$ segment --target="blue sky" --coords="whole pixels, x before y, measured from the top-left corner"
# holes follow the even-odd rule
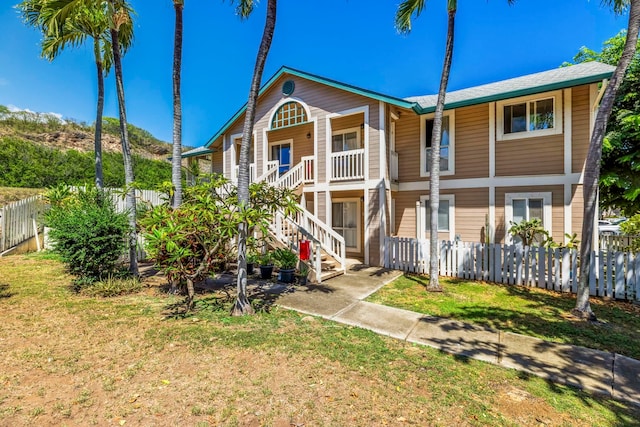
[[[431,0],[422,16],[415,20],[410,35],[398,35],[392,21],[398,1],[346,0],[280,0],[274,40],[263,78],[267,79],[284,65],[394,96],[403,97],[436,93],[442,64],[446,30],[446,2]],[[597,0],[518,0],[514,6],[498,0],[460,1],[456,21],[456,39],[449,91],[554,68],[571,59],[582,45],[599,50],[603,42],[627,26],[627,15],[617,17]],[[228,0],[186,0],[183,69],[183,144],[200,147],[246,101],[256,53],[263,28],[266,0],[261,1],[253,15],[246,21],[239,20]],[[82,121],[94,122],[96,101],[95,72],[90,46],[64,52],[53,64],[39,58],[40,34],[21,22],[13,6],[17,1],[5,1],[0,8],[0,25],[3,35],[0,41],[0,104],[43,112],[53,112]],[[137,12],[135,44],[124,60],[124,77],[129,122],[148,130],[161,139],[171,141],[172,123],[171,76],[174,13],[171,0],[130,0]],[[105,115],[118,116],[113,77],[111,73],[106,83]]]

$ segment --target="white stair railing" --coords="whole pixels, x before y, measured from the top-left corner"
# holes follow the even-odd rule
[[[312,156],[301,157],[301,161],[288,171],[276,180],[275,185],[279,187],[290,188],[297,188],[300,184],[313,182],[313,165],[314,157]]]
[[[342,270],[346,270],[346,248],[344,238],[301,206],[297,206],[302,210],[296,214],[294,218],[287,217],[282,211],[278,210],[274,216],[269,228],[274,237],[283,244],[295,251],[299,252],[301,240],[308,240],[312,242],[313,246],[313,251],[311,251],[309,263],[315,272],[317,282],[321,282],[322,264],[321,253],[322,249],[339,263]]]
[[[275,184],[279,177],[278,175],[279,167],[279,161],[268,161],[266,171],[260,176],[251,182],[258,182],[265,181],[271,184]]]

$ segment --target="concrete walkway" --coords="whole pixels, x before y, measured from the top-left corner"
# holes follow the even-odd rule
[[[364,301],[371,294],[403,273],[397,271],[371,267],[352,266],[346,274],[317,285],[299,287],[293,292],[280,295],[277,300],[277,306],[366,329],[401,340],[437,348],[448,353],[465,356],[526,372],[548,379],[553,382],[574,386],[584,390],[610,396],[616,399],[640,404],[640,361],[617,354],[564,344],[553,343],[527,336],[504,332],[462,322],[434,317]]]

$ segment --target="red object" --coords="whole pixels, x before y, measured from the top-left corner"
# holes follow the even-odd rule
[[[299,253],[300,251],[299,257],[301,261],[309,260],[310,256],[310,241],[306,240],[301,240],[299,243]]]

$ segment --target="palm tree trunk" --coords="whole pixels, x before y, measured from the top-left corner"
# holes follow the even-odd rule
[[[597,198],[602,146],[608,119],[611,113],[618,90],[628,67],[635,55],[640,22],[640,0],[632,0],[629,15],[627,37],[622,55],[605,91],[597,114],[585,164],[583,199],[584,197],[584,210],[582,230],[582,239],[580,247],[580,274],[577,292],[576,305],[572,313],[581,318],[592,320],[597,320],[591,308],[589,300],[589,281],[591,258],[593,251],[592,245],[594,232],[594,225],[597,208]]]
[[[103,178],[102,149],[101,139],[102,131],[102,122],[104,103],[104,73],[99,41],[97,38],[94,38],[94,51],[97,73],[98,93],[95,128],[94,144],[95,162],[95,184],[98,189],[102,189],[104,185]]]
[[[130,262],[129,267],[130,273],[135,276],[139,275],[136,249],[137,245],[137,234],[135,190],[132,185],[134,181],[134,176],[128,132],[126,114],[121,55],[117,29],[111,28],[112,47],[119,112],[121,140],[123,155],[125,177],[126,195],[125,204],[128,211],[130,228],[128,241]]]
[[[249,154],[252,137],[256,106],[262,75],[273,37],[276,21],[277,0],[268,0],[265,26],[257,56],[246,110],[240,151],[238,185],[238,203],[241,208],[248,207],[249,201]],[[248,224],[244,222],[239,225],[238,246],[238,264],[237,297],[231,315],[244,315],[253,313],[253,308],[248,300],[246,288],[247,284],[246,246],[248,231]]]
[[[456,8],[448,7],[448,25],[445,55],[436,107],[432,134],[430,174],[430,258],[428,291],[441,291],[442,289],[439,283],[438,217],[440,188],[440,152],[442,129],[443,114],[445,101],[446,90],[448,83],[452,59],[454,40],[454,29]]]
[[[182,0],[174,0],[175,16],[174,51],[173,74],[173,135],[172,180],[174,189],[173,202],[172,204],[175,209],[180,206],[182,202],[181,160],[182,148],[181,137],[182,139],[182,120],[181,97],[181,72],[183,27],[183,7],[184,5]]]

